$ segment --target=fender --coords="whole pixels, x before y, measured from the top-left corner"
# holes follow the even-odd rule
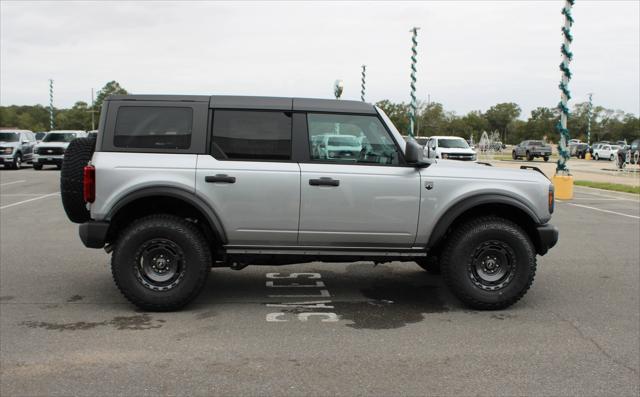
[[[110,209],[105,218],[106,221],[110,221],[120,209],[132,202],[142,198],[155,196],[175,198],[182,200],[190,204],[200,211],[204,215],[217,237],[223,244],[227,243],[226,234],[219,217],[215,212],[205,201],[189,191],[175,187],[165,186],[153,186],[155,187],[143,188],[129,193],[121,199]]]
[[[540,219],[530,207],[518,200],[509,196],[497,194],[481,194],[469,197],[461,200],[451,206],[437,222],[429,238],[427,248],[431,248],[437,245],[441,240],[453,222],[463,213],[477,206],[485,204],[504,204],[518,209],[527,214],[535,224],[541,224]]]

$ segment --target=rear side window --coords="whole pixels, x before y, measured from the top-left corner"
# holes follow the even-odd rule
[[[253,111],[215,110],[213,120],[212,154],[215,158],[223,160],[249,160],[286,161],[291,159],[291,113],[280,111]]]
[[[136,106],[123,106],[118,109],[116,121],[114,139],[114,146],[124,148],[146,148],[169,149],[186,149],[190,147],[193,123],[193,112],[191,108],[174,107]]]

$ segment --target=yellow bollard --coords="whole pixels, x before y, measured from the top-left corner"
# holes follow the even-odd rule
[[[592,158],[591,153],[587,152],[585,155],[585,160],[591,160]]]
[[[552,178],[552,182],[554,186],[555,190],[555,198],[562,200],[569,200],[573,199],[573,184],[574,178],[570,175],[554,175]]]

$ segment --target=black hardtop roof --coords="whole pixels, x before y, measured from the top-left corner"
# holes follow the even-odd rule
[[[279,110],[328,112],[374,114],[376,113],[374,106],[369,103],[357,101],[328,99],[302,98],[272,97],[248,96],[238,96],[216,95],[211,96],[193,95],[109,95],[106,100],[109,101],[138,101],[193,102],[208,102],[210,108],[231,109]]]

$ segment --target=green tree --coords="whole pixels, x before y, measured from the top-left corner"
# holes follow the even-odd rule
[[[521,108],[515,103],[500,103],[491,107],[485,114],[485,116],[489,124],[490,129],[499,131],[502,135],[504,143],[512,143],[513,139],[509,139],[509,131],[513,129],[515,120],[521,115]]]
[[[100,110],[104,101],[107,96],[114,94],[121,94],[125,95],[129,93],[115,80],[106,83],[104,87],[98,91],[94,105],[94,110]]]
[[[408,129],[409,121],[408,117],[409,107],[406,103],[394,103],[388,100],[383,100],[376,103],[376,105],[384,111],[393,123],[400,133],[405,134]]]

